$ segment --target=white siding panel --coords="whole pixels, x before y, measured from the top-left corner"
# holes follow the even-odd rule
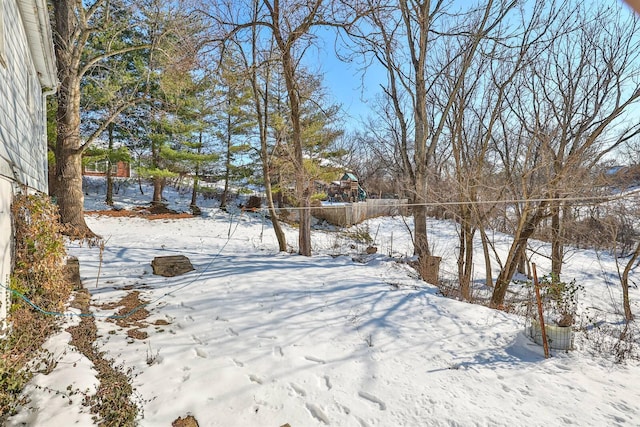
[[[12,247],[13,237],[10,212],[11,203],[16,185],[26,185],[34,190],[47,192],[46,143],[46,127],[45,100],[24,29],[16,0],[0,0],[2,7],[1,19],[3,32],[3,60],[0,64],[0,285],[0,320],[0,335],[2,335],[9,305],[9,293],[6,288],[11,271]]]
[[[4,16],[4,0],[0,1],[0,66],[4,66],[6,62],[6,58],[4,38],[5,31]]]
[[[47,191],[46,159],[46,138],[45,105],[26,36],[15,0],[4,1],[4,14],[3,14],[5,34],[4,40],[6,52],[6,66],[0,65],[0,157],[4,158],[12,167],[12,179],[39,191]]]
[[[11,265],[11,259],[12,251],[11,246],[13,238],[12,233],[10,210],[10,205],[12,198],[12,183],[8,180],[0,177],[0,286],[0,316],[0,336],[2,336],[6,328],[6,319],[10,304],[10,294],[8,290]]]

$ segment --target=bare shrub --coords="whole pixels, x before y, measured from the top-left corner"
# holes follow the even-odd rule
[[[640,331],[637,324],[633,322],[610,322],[600,316],[593,317],[585,316],[585,320],[579,329],[581,331],[580,338],[581,346],[583,350],[591,354],[608,359],[620,364],[630,360],[640,360]]]

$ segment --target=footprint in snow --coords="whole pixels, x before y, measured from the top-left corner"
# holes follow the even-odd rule
[[[345,415],[349,415],[351,414],[351,410],[350,408],[346,406],[336,402],[336,404],[342,411]]]
[[[184,308],[191,310],[195,310],[195,307],[189,306],[190,305],[185,305],[184,302],[181,302],[180,305],[183,309]]]
[[[196,347],[195,349],[194,347],[195,352],[198,357],[204,358],[208,358],[208,353],[204,350],[200,348]]]
[[[379,409],[383,411],[386,410],[386,404],[381,400],[375,396],[369,393],[363,391],[359,391],[361,392],[358,392],[358,396],[375,404],[379,406]]]
[[[293,383],[290,383],[290,386],[292,390],[302,397],[305,397],[307,393],[306,392],[305,390]]]
[[[279,346],[275,346],[274,348],[273,346],[272,352],[274,356],[284,357],[284,354],[282,348]]]
[[[329,419],[326,414],[322,411],[322,409],[315,405],[311,403],[308,403],[305,405],[307,410],[308,410],[312,417],[323,423],[327,425],[329,425]]]
[[[226,330],[229,335],[234,336],[239,336],[239,335],[235,330],[231,328],[227,328],[227,330]]]
[[[324,364],[327,362],[323,360],[312,356],[304,356],[305,359],[311,362],[322,364]]]
[[[261,339],[272,340],[276,340],[277,338],[276,336],[266,335],[258,335],[257,338]]]
[[[249,380],[252,382],[256,383],[260,385],[262,385],[264,381],[263,379],[253,374],[250,374],[249,376]]]
[[[332,385],[329,376],[324,375],[326,376],[323,377],[325,385],[328,391],[332,389]]]

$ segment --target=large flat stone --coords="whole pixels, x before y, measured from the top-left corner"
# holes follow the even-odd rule
[[[172,277],[184,274],[190,271],[195,270],[190,261],[185,255],[176,255],[174,256],[163,256],[154,258],[151,264],[153,268],[153,274],[159,275],[167,277]]]

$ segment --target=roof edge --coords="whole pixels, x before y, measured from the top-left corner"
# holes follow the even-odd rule
[[[58,86],[57,70],[53,43],[52,32],[46,0],[17,0],[17,1],[32,57],[38,76],[41,85],[45,93],[52,93],[56,91]]]

